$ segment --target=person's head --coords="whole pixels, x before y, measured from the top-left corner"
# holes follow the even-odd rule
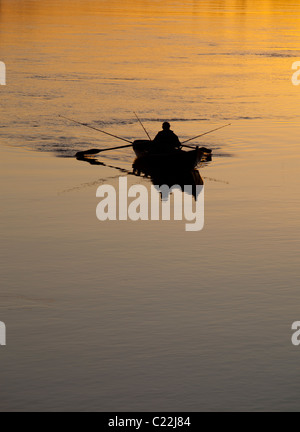
[[[165,130],[169,130],[170,128],[170,124],[168,122],[164,122],[162,125],[162,129]]]

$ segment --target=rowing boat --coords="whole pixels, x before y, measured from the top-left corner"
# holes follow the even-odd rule
[[[141,140],[136,140],[133,144],[133,149],[137,157],[136,158],[133,163],[133,171],[137,174],[143,173],[152,177],[154,173],[165,171],[167,170],[175,172],[188,172],[196,168],[197,165],[202,161],[204,156],[206,161],[207,161],[210,156],[210,152],[208,155],[206,149],[197,147],[193,150],[188,151],[178,150],[168,153],[158,153],[151,141]]]

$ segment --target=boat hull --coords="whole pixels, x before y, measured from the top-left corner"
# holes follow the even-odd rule
[[[159,153],[151,151],[151,146],[153,149],[153,143],[150,141],[139,140],[134,142],[133,147],[137,157],[133,163],[133,171],[138,174],[143,173],[151,176],[153,172],[171,171],[176,172],[190,171],[196,168],[202,159],[205,153],[203,149],[198,147],[193,150],[187,151],[179,150],[169,153]]]

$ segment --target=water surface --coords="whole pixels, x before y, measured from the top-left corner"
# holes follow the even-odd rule
[[[0,59],[7,65],[7,87],[1,86],[1,246],[1,270],[0,319],[8,325],[8,346],[0,350],[1,410],[241,410],[299,410],[299,350],[291,344],[291,323],[299,318],[299,136],[299,88],[292,85],[292,62],[300,60],[299,39],[300,6],[295,1],[166,1],[59,1],[1,0],[0,5]],[[215,155],[212,162],[200,170],[205,183],[205,230],[194,234],[185,232],[183,222],[132,222],[100,223],[95,217],[97,186],[104,183],[116,184],[121,171],[106,167],[88,165],[70,158],[80,149],[118,145],[119,141],[64,121],[57,116],[61,113],[129,139],[145,137],[132,111],[138,112],[152,138],[166,119],[182,140],[229,122],[233,126],[194,142],[211,147]],[[130,169],[134,154],[128,149],[100,155],[104,163]],[[150,186],[150,180],[129,176],[129,181]]]

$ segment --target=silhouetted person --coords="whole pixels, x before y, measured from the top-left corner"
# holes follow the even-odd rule
[[[154,139],[153,142],[156,147],[157,151],[161,153],[165,153],[172,152],[179,149],[181,146],[181,144],[176,134],[171,130],[170,129],[170,125],[167,121],[162,124],[162,131],[158,132],[158,133]]]

